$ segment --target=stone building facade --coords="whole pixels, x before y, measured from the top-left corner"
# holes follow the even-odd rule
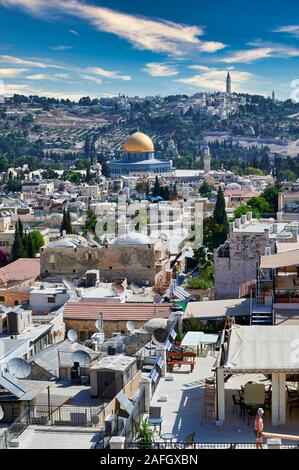
[[[133,282],[150,286],[153,286],[166,279],[166,273],[169,268],[169,255],[168,242],[159,241],[158,245],[145,236],[137,233],[132,236],[117,239],[112,243],[97,247],[93,246],[84,240],[77,241],[67,237],[51,243],[47,247],[42,248],[40,256],[41,264],[41,276],[46,277],[53,276],[57,278],[67,277],[68,278],[79,278],[83,276],[87,270],[96,269],[100,270],[100,278],[101,282],[116,282],[121,279],[126,278],[129,284]]]
[[[240,288],[241,284],[256,279],[256,274],[257,264],[259,257],[268,253],[275,254],[276,240],[276,235],[273,230],[273,223],[269,222],[263,223],[261,221],[251,220],[251,214],[248,215],[249,221],[244,215],[241,222],[240,218],[230,225],[230,231],[228,241],[223,245],[214,251],[214,283],[215,299],[220,299],[239,298]]]

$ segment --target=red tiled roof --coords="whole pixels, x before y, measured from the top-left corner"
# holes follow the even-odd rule
[[[249,198],[257,196],[261,193],[258,192],[253,190],[239,189],[227,189],[224,191],[224,195],[227,196],[231,197],[235,196],[236,197]]]
[[[85,300],[83,303],[82,301],[76,302],[69,302],[65,305],[64,312],[64,319],[83,320],[98,320],[100,312],[104,314],[104,320],[120,321],[125,320],[147,321],[156,317],[168,318],[170,313],[172,304],[168,303],[157,304],[141,303],[131,304],[133,303],[111,303],[91,301],[89,302]]]
[[[9,283],[7,282],[20,281],[24,281],[31,278],[36,277],[40,274],[40,260],[36,258],[36,259],[25,258],[21,258],[17,260],[0,269],[0,285]]]

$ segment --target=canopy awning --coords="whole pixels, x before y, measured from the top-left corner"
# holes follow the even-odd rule
[[[289,326],[238,326],[232,328],[229,341],[227,359],[224,365],[225,369],[231,372],[250,372],[259,371],[267,373],[282,371],[291,372],[299,372],[299,327],[293,325]]]
[[[190,347],[196,347],[201,344],[215,344],[217,343],[218,335],[216,334],[206,334],[202,332],[190,331],[188,332],[187,332],[183,339],[181,343],[181,346]]]
[[[267,269],[283,267],[291,266],[299,264],[299,249],[295,250],[292,250],[285,252],[278,253],[273,255],[265,256],[261,256],[260,267],[262,269]]]

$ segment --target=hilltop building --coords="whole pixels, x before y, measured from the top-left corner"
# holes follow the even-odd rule
[[[203,153],[204,169],[204,173],[206,173],[210,172],[211,168],[211,160],[210,149],[208,145],[204,148]]]
[[[138,131],[128,137],[124,145],[125,157],[120,161],[109,161],[108,163],[111,173],[111,178],[118,178],[123,175],[128,176],[136,176],[141,177],[149,174],[166,176],[173,173],[172,161],[159,160],[155,158],[155,152],[153,142],[148,136],[143,133]]]
[[[231,80],[230,73],[228,72],[226,80],[226,93],[231,94]]]

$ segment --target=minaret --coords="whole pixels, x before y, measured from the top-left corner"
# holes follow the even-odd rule
[[[203,155],[204,169],[204,173],[206,173],[210,172],[211,168],[211,160],[210,149],[208,145],[204,148]]]
[[[226,80],[226,93],[231,94],[231,82],[230,73],[228,72]]]

